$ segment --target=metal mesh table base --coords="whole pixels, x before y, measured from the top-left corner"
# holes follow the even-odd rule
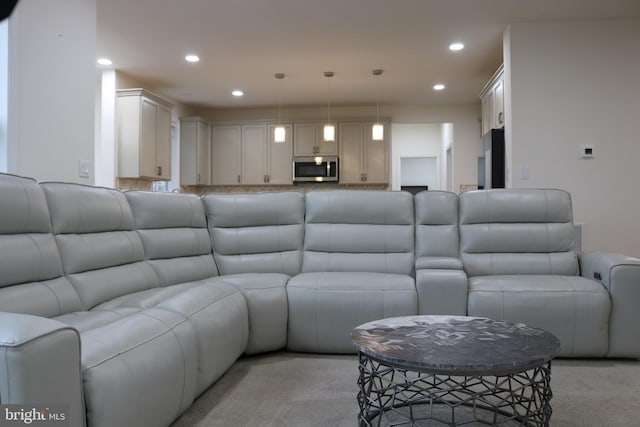
[[[360,411],[358,418],[359,426],[474,426],[481,425],[504,426],[548,426],[552,411],[550,404],[552,393],[550,385],[551,361],[529,370],[498,376],[451,376],[417,372],[388,366],[360,352],[359,358],[358,399]]]

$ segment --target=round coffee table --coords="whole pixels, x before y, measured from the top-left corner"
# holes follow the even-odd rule
[[[359,353],[359,426],[424,426],[445,425],[548,426],[552,411],[550,404],[552,394],[550,385],[551,359],[560,351],[560,342],[555,336],[545,331],[514,322],[493,320],[485,318],[456,316],[411,316],[378,320],[358,326],[351,333],[353,342]]]

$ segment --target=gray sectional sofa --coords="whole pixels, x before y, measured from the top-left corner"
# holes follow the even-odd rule
[[[419,314],[473,315],[522,321],[552,331],[561,340],[563,357],[640,357],[640,336],[636,328],[640,320],[640,260],[607,253],[576,253],[570,195],[561,190],[498,190],[455,193],[427,191],[414,196],[404,192],[347,190],[250,194],[211,194],[203,196],[116,190],[65,183],[39,183],[24,177],[0,174],[0,404],[64,405],[71,426],[168,426],[242,355],[286,349],[301,352],[354,353],[348,333],[357,325],[378,318]]]

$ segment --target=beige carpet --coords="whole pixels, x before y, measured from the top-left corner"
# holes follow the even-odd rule
[[[328,356],[287,353],[282,352],[240,359],[219,381],[201,395],[194,405],[171,427],[258,426],[262,427],[357,426],[357,358],[353,356]],[[551,425],[559,427],[640,427],[640,362],[612,360],[570,360],[558,359],[553,362],[551,383],[553,392]]]

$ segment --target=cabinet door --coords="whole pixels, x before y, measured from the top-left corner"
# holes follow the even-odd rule
[[[292,184],[293,180],[292,152],[293,150],[292,139],[293,127],[290,125],[284,125],[286,134],[284,143],[276,143],[274,140],[274,133],[275,125],[269,125],[268,134],[268,138],[269,142],[268,147],[267,184]]]
[[[241,126],[214,126],[212,129],[212,142],[211,149],[212,151],[211,164],[212,185],[228,185],[239,184],[241,180],[240,170],[241,136]]]
[[[336,128],[336,140],[329,142],[323,140],[323,135],[324,123],[299,123],[294,125],[294,156],[325,156],[330,155],[335,157],[338,153],[338,142],[339,132],[337,123],[332,123]]]
[[[211,181],[211,146],[210,127],[208,124],[201,122],[197,122],[196,155],[196,183],[200,185],[209,185]]]
[[[362,123],[340,123],[339,128],[340,136],[339,179],[339,183],[362,183],[364,178],[364,174],[362,162],[363,155],[362,154],[364,136]]]
[[[317,134],[316,125],[312,123],[298,123],[294,125],[294,133],[293,137],[294,143],[294,156],[311,156],[316,155],[316,150]]]
[[[488,94],[482,98],[482,135],[486,134],[490,130],[492,125],[493,115],[493,103],[491,102],[492,98],[492,94]]]
[[[246,125],[242,127],[242,151],[241,155],[242,159],[242,183],[252,185],[262,184],[266,183],[267,167],[266,169],[267,153],[267,129],[266,125]]]
[[[504,119],[504,83],[502,79],[499,79],[496,83],[493,90],[493,107],[494,105],[493,114],[494,121],[493,124],[493,128],[502,128],[505,126]]]
[[[154,178],[158,178],[158,172],[156,168],[157,163],[156,154],[157,128],[158,105],[152,101],[142,97],[140,101],[140,139],[139,143],[140,161],[140,167],[139,174],[141,177]]]
[[[159,104],[157,112],[156,131],[156,177],[163,180],[171,180],[171,110]]]
[[[389,124],[384,122],[384,139],[381,141],[373,141],[371,130],[374,123],[366,123],[365,130],[365,135],[363,147],[364,181],[371,184],[378,183],[388,183],[388,158],[389,136]]]

